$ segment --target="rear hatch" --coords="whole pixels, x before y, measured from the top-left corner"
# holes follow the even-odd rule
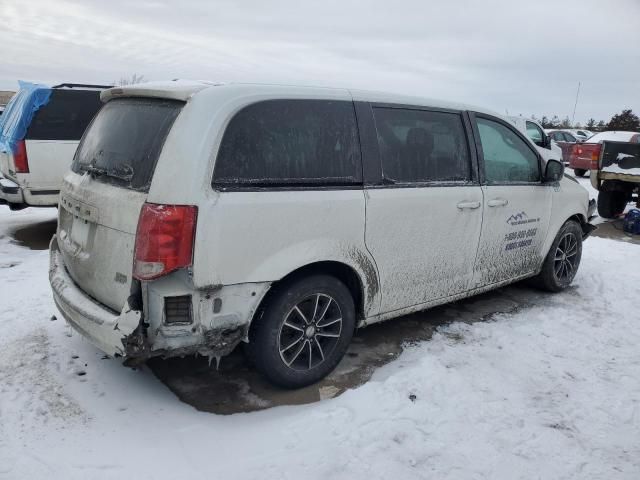
[[[96,116],[80,142],[72,166],[72,171],[65,177],[61,192],[58,231],[58,241],[68,273],[88,295],[117,312],[121,310],[130,293],[131,277],[138,217],[146,198],[156,165],[166,138],[185,102],[155,98],[117,98],[108,102]]]

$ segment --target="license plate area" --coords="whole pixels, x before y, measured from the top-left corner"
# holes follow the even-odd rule
[[[82,219],[78,217],[74,217],[71,227],[70,236],[72,241],[79,246],[84,250],[87,246],[88,238],[89,238],[90,226],[87,220]]]
[[[61,196],[60,206],[65,210],[68,220],[64,222],[67,232],[69,238],[76,248],[79,247],[83,250],[86,250],[93,230],[98,222],[98,209],[92,206],[68,196]]]

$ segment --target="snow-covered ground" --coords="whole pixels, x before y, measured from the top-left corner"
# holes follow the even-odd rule
[[[336,398],[309,405],[280,407],[255,413],[220,416],[199,412],[179,400],[146,369],[134,371],[106,358],[63,324],[51,300],[47,277],[48,251],[33,251],[11,243],[11,230],[55,217],[55,210],[28,210],[13,212],[0,208],[0,479],[201,479],[353,479],[362,478],[425,479],[640,479],[640,247],[594,237],[585,244],[582,264],[573,289],[549,297],[542,303],[471,324],[456,323],[440,328],[432,340],[408,347],[398,359],[377,371],[371,381]]]

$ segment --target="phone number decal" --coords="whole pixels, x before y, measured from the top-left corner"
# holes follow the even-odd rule
[[[505,246],[505,251],[526,247],[531,245],[533,241],[533,237],[535,237],[537,233],[538,228],[532,228],[530,229],[525,229],[509,233],[505,235],[505,241],[507,242]]]

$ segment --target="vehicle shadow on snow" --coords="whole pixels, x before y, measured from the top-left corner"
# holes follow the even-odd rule
[[[240,348],[227,357],[223,358],[218,369],[204,357],[192,357],[168,359],[152,359],[147,364],[155,375],[181,400],[202,411],[225,414],[254,411],[282,405],[305,404],[336,396],[347,390],[365,384],[377,369],[398,357],[405,346],[429,340],[438,326],[456,321],[470,323],[490,319],[494,314],[514,312],[520,308],[541,302],[549,295],[531,288],[524,284],[516,284],[511,286],[446,305],[367,327],[357,331],[347,353],[334,372],[317,384],[298,390],[284,390],[271,385],[248,365]]]

